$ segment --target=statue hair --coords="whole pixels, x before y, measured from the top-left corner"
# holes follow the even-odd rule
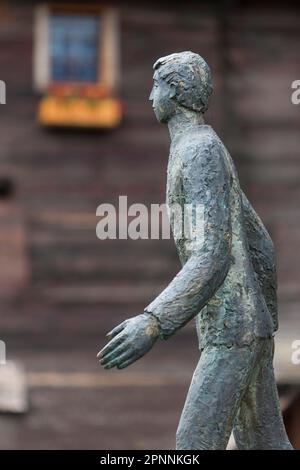
[[[180,105],[197,112],[203,113],[208,109],[211,95],[213,90],[212,78],[210,68],[204,59],[199,55],[190,51],[183,51],[185,52],[176,53],[160,58],[155,62],[153,67],[155,71],[156,76],[175,88],[175,98]]]

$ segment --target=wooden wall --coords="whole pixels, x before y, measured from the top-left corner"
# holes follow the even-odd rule
[[[69,131],[45,131],[35,122],[38,97],[33,93],[32,72],[33,30],[33,5],[5,1],[1,7],[0,24],[0,79],[7,81],[7,105],[1,106],[0,157],[0,178],[10,178],[14,190],[0,201],[1,246],[0,295],[2,333],[24,341],[25,334],[39,338],[50,331],[51,337],[67,339],[105,329],[125,316],[137,313],[165,286],[180,267],[172,241],[99,241],[96,237],[96,207],[103,202],[118,202],[118,195],[128,195],[129,202],[164,202],[166,169],[169,141],[166,129],[156,122],[148,98],[151,88],[152,64],[158,57],[175,51],[192,50],[206,57],[214,73],[215,95],[207,119],[215,128],[230,150],[238,166],[243,187],[267,225],[275,241],[278,255],[281,307],[281,315],[298,312],[300,300],[300,227],[299,208],[300,186],[299,142],[300,108],[290,103],[291,81],[300,78],[299,51],[300,42],[299,9],[288,5],[271,9],[258,5],[244,7],[229,2],[229,9],[191,2],[188,6],[161,6],[152,3],[125,5],[119,1],[121,28],[121,94],[126,104],[125,120],[120,129],[107,133],[88,133]]]

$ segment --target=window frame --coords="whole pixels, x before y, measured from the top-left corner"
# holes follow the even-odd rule
[[[114,93],[118,90],[120,80],[119,53],[119,19],[117,9],[98,5],[88,5],[80,4],[76,5],[66,4],[54,4],[48,3],[39,5],[35,8],[34,29],[34,42],[33,73],[34,89],[41,93],[45,92],[51,84],[59,83],[51,79],[50,46],[50,18],[53,13],[73,14],[80,13],[99,15],[100,30],[98,52],[98,78],[95,84],[102,85]],[[68,81],[62,83],[73,83]]]

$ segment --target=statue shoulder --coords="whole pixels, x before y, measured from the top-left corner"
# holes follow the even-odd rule
[[[212,168],[219,165],[223,166],[224,160],[224,147],[220,139],[210,126],[204,126],[200,130],[186,137],[182,143],[181,148],[181,157],[184,166],[189,166],[201,168],[203,166]]]

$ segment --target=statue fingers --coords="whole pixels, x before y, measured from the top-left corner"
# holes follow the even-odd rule
[[[122,353],[129,349],[127,344],[123,342],[123,343],[112,351],[107,353],[102,357],[101,357],[99,361],[101,365],[105,365],[113,359],[118,356]]]
[[[112,338],[122,331],[125,327],[127,322],[127,319],[120,324],[118,325],[105,335],[108,336],[106,337]]]
[[[130,351],[126,351],[126,352],[113,359],[105,365],[104,366],[105,369],[109,369],[115,366],[117,366],[125,361],[127,361],[131,356],[132,358],[132,352]]]
[[[126,368],[126,367],[130,365],[138,359],[139,358],[133,357],[130,358],[126,360],[121,363],[118,364],[117,368],[120,369]]]
[[[97,355],[97,358],[100,359],[112,351],[123,342],[126,338],[126,336],[120,332],[119,335],[114,338],[103,348],[99,352]]]

